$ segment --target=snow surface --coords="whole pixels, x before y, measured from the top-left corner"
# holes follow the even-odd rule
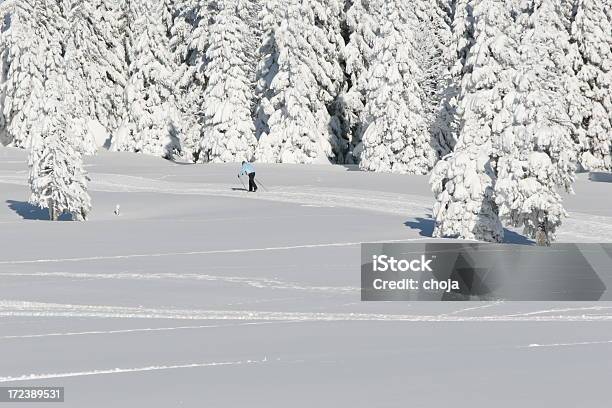
[[[47,214],[28,205],[26,153],[20,149],[0,148],[0,386],[50,385],[67,387],[65,407],[309,407],[316,406],[361,407],[515,406],[600,407],[609,405],[609,379],[612,372],[612,303],[481,302],[477,303],[364,303],[359,301],[359,242],[428,239],[432,232],[431,207],[433,203],[426,176],[362,173],[351,167],[333,166],[257,165],[257,174],[266,190],[253,195],[240,190],[236,165],[186,165],[133,154],[101,152],[97,157],[86,157],[93,208],[87,223],[44,221]],[[576,182],[576,196],[564,197],[570,217],[559,230],[559,241],[612,242],[612,183],[592,182],[582,173]],[[518,233],[506,232],[506,240],[527,243]],[[112,214],[117,204],[121,205],[121,216]]]

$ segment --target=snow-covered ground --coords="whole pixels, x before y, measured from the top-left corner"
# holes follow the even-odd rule
[[[609,380],[612,376],[612,303],[360,303],[359,242],[427,240],[434,226],[429,216],[432,200],[426,177],[363,173],[339,166],[257,165],[257,171],[266,190],[253,195],[243,191],[234,165],[187,165],[131,154],[104,153],[86,160],[94,209],[87,223],[45,221],[47,214],[28,205],[27,170],[24,151],[0,148],[0,386],[47,385],[66,386],[66,407],[332,407],[392,407],[487,406],[606,407],[610,405]],[[571,216],[559,234],[560,241],[612,242],[612,183],[588,181],[588,175],[579,175],[575,195],[565,198]],[[507,231],[508,242],[529,243],[519,233]],[[117,204],[122,208],[119,218],[112,213]]]

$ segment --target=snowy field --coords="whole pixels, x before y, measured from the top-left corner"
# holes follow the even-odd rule
[[[339,166],[260,165],[256,168],[266,190],[253,195],[241,190],[235,165],[184,165],[132,154],[105,153],[87,160],[93,204],[91,219],[85,223],[45,221],[47,214],[28,205],[27,170],[24,151],[0,148],[0,386],[65,386],[67,407],[446,407],[609,407],[612,372],[612,303],[362,303],[359,299],[359,242],[427,240],[434,226],[429,217],[432,200],[426,177],[362,173]],[[586,174],[578,176],[575,195],[565,199],[571,217],[561,229],[560,242],[612,242],[612,182],[591,182]],[[508,242],[530,243],[518,233],[507,231]],[[117,204],[122,207],[119,218],[112,213]]]

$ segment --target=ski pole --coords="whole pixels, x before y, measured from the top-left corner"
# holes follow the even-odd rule
[[[238,176],[239,180],[240,180],[242,185],[243,185],[244,190],[247,190],[245,185],[240,176]]]
[[[269,191],[266,187],[260,180],[261,179],[256,179],[256,181],[255,179],[256,183],[260,184],[264,190],[264,191],[268,192]]]

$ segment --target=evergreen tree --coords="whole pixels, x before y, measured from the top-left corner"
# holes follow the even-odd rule
[[[122,98],[125,81],[125,68],[119,30],[121,20],[117,4],[112,0],[98,0],[80,4],[67,0],[56,6],[50,5],[51,9],[71,10],[74,15],[71,20],[71,35],[65,40],[66,53],[71,52],[71,65],[66,68],[72,81],[77,81],[79,85],[72,88],[72,96],[79,99],[79,109],[84,127],[91,120],[98,120],[109,132],[116,128],[124,112]],[[3,143],[25,148],[29,141],[31,125],[40,117],[42,94],[45,79],[42,58],[48,45],[46,38],[63,35],[57,21],[47,22],[36,17],[34,1],[20,0],[15,3],[5,20],[7,24],[2,36],[6,47],[4,51],[6,65],[5,80],[3,86],[5,123]],[[83,146],[84,152],[93,153],[96,148],[93,136],[86,130],[87,141]]]
[[[206,52],[210,45],[210,29],[214,22],[214,17],[220,10],[220,3],[216,0],[194,0],[197,1],[196,9],[197,15],[195,23],[195,27],[190,37],[188,47],[190,53],[191,51],[195,69],[203,78],[207,63]]]
[[[256,58],[257,62],[256,71],[256,84],[255,91],[256,105],[254,114],[256,133],[256,138],[259,140],[263,134],[270,134],[270,129],[268,123],[270,117],[274,111],[274,107],[270,103],[275,91],[272,87],[272,83],[277,74],[279,69],[278,62],[280,53],[275,36],[279,29],[283,18],[283,10],[279,5],[277,0],[264,1],[259,12],[258,19],[261,23],[259,27],[259,33],[261,37],[261,43],[257,51]]]
[[[317,34],[321,39],[313,44],[320,68],[315,68],[314,71],[325,72],[325,76],[317,75],[322,92],[322,101],[325,105],[330,116],[329,125],[332,135],[333,161],[337,163],[345,163],[349,147],[349,141],[342,122],[343,113],[338,104],[339,98],[343,90],[347,89],[346,79],[343,68],[343,51],[346,46],[343,33],[343,23],[346,18],[344,9],[345,5],[344,0],[313,0],[313,6],[315,17],[315,26],[320,27],[322,34]]]
[[[580,143],[583,150],[579,162],[588,170],[612,171],[612,35],[611,31],[612,19],[612,5],[609,1],[585,0],[578,0],[575,7],[576,12],[572,28],[572,37],[577,44],[581,58],[577,71],[577,79],[581,85],[581,95],[586,99],[580,124]]]
[[[65,85],[55,79],[48,79],[45,83],[45,105],[43,109],[44,116],[32,128],[32,139],[28,161],[30,168],[29,182],[32,193],[30,200],[32,204],[49,210],[50,219],[56,221],[64,212],[72,214],[73,220],[81,221],[86,220],[91,208],[91,202],[87,189],[87,174],[83,167],[81,152],[76,147],[84,135],[77,133],[72,133],[69,116],[65,112],[65,101],[61,99],[61,91]]]
[[[422,108],[421,113],[429,134],[430,144],[439,156],[448,153],[454,145],[453,133],[450,126],[454,117],[447,88],[451,83],[450,66],[452,61],[451,44],[451,20],[453,5],[446,0],[439,0],[432,6],[431,2],[419,1],[411,3],[410,7],[401,4],[402,30],[409,30],[411,34],[404,38],[411,53],[409,59],[415,63],[412,74],[418,87],[418,97]],[[350,156],[354,161],[358,161],[365,146],[361,140],[366,129],[364,120],[366,99],[367,69],[377,62],[374,52],[375,41],[381,37],[381,27],[388,17],[384,15],[384,2],[365,0],[356,0],[351,5],[347,13],[347,23],[349,31],[349,41],[343,53],[350,86],[341,96],[340,101],[344,130],[348,135],[352,146]]]
[[[172,3],[171,16],[169,27],[170,36],[169,45],[177,69],[173,74],[173,80],[177,85],[176,103],[181,117],[182,126],[181,133],[181,148],[183,156],[190,161],[197,161],[199,156],[201,132],[203,94],[205,87],[205,82],[203,78],[203,73],[199,72],[197,66],[200,56],[200,50],[196,49],[197,44],[194,37],[201,20],[200,11],[205,5],[202,0],[181,0]]]
[[[376,7],[376,2],[373,8],[371,0],[354,0],[346,13],[346,19],[349,32],[349,40],[342,53],[348,78],[347,87],[340,96],[337,105],[343,127],[343,132],[349,141],[349,149],[345,158],[346,163],[358,163],[363,146],[361,142],[361,138],[363,131],[361,120],[365,107],[365,92],[364,86],[367,82],[365,78],[370,64],[374,59],[374,42],[377,37],[380,23],[380,9]]]
[[[30,203],[50,210],[50,219],[55,220],[64,212],[71,213],[74,220],[85,220],[91,208],[90,198],[87,192],[87,177],[83,167],[81,154],[84,149],[84,131],[79,125],[82,101],[79,97],[79,84],[73,76],[78,63],[78,54],[74,46],[74,39],[82,16],[79,3],[68,0],[47,0],[37,2],[30,7],[31,17],[52,30],[41,32],[40,43],[45,45],[45,52],[41,57],[44,79],[42,98],[39,102],[41,117],[31,125],[29,162],[30,168],[29,182],[32,192]]]
[[[518,59],[518,31],[513,18],[513,9],[503,0],[474,0],[467,5],[472,12],[474,20],[474,33],[473,44],[467,52],[462,83],[458,113],[461,119],[460,136],[454,152],[436,165],[430,180],[436,199],[433,212],[436,223],[434,236],[459,238],[498,242],[504,238],[495,198],[496,169],[499,152],[494,149],[504,130],[511,122],[510,114],[504,107],[505,97],[514,90],[513,80],[516,73],[515,65]]]
[[[169,158],[180,152],[180,132],[182,128],[181,117],[177,107],[175,97],[177,90],[173,75],[177,70],[177,66],[170,51],[167,23],[169,9],[166,1],[156,2],[145,0],[130,0],[127,11],[127,24],[128,38],[127,53],[129,62],[128,77],[125,93],[127,112],[127,120],[113,139],[113,150],[139,152]]]
[[[419,174],[427,174],[436,162],[436,152],[432,146],[425,105],[426,95],[418,80],[425,77],[416,60],[415,35],[420,26],[417,17],[408,10],[411,5],[399,1],[381,1],[377,6],[381,12],[381,24],[378,35],[374,42],[372,60],[366,74],[362,77],[366,103],[362,116],[363,130],[360,167],[365,170],[374,171]]]
[[[450,66],[448,76],[442,86],[441,95],[442,100],[441,102],[440,119],[445,121],[447,128],[444,140],[440,141],[444,151],[440,152],[440,157],[442,157],[447,153],[453,151],[459,137],[459,121],[458,110],[459,96],[461,89],[461,83],[465,74],[467,55],[474,41],[474,28],[473,3],[468,0],[451,0],[449,6],[448,19],[451,30],[451,36],[449,48]]]
[[[0,22],[0,145],[9,144],[9,138],[6,132],[6,122],[4,114],[4,108],[6,97],[6,83],[8,79],[7,77],[10,66],[9,59],[10,52],[10,47],[7,47],[7,38],[5,33],[10,29],[10,20],[8,10],[4,8],[4,4],[0,3],[0,14],[3,18]]]
[[[438,156],[442,157],[451,152],[456,142],[453,132],[453,125],[455,110],[451,103],[456,95],[448,89],[453,84],[452,67],[454,61],[452,29],[452,24],[449,14],[449,3],[445,0],[437,0],[434,5],[432,1],[424,1],[414,2],[412,8],[418,28],[415,32],[414,38],[415,58],[421,72],[421,77],[416,79],[424,93],[423,106],[425,110],[425,116],[431,139],[431,143]]]
[[[84,115],[88,117],[87,121],[96,120],[111,134],[119,128],[126,113],[125,102],[123,94],[127,79],[127,66],[123,38],[126,20],[119,0],[93,0],[85,2],[81,2],[75,10],[76,15],[72,27],[71,45],[73,49],[73,64],[75,72],[74,78],[83,82],[76,88],[81,94],[82,100],[81,105]],[[90,137],[88,151],[96,151],[95,141]]]
[[[455,5],[455,10],[453,15],[452,28],[453,46],[456,53],[456,61],[454,67],[454,72],[458,75],[464,74],[467,63],[467,57],[470,50],[474,43],[474,28],[475,21],[473,12],[474,4],[473,0],[456,0]]]
[[[559,0],[531,0],[524,3],[528,15],[527,26],[522,28],[523,33],[519,50],[520,56],[514,81],[515,89],[506,96],[504,104],[512,116],[511,124],[495,142],[494,146],[500,153],[497,169],[498,179],[495,187],[496,199],[501,219],[516,227],[523,227],[526,235],[534,239],[539,230],[548,243],[554,240],[555,232],[566,215],[557,187],[571,191],[575,167],[575,153],[572,138],[572,127],[564,94],[567,83],[573,80],[573,69],[569,59],[570,39],[562,19]]]
[[[252,81],[254,69],[252,57],[249,53],[249,40],[250,34],[248,25],[241,15],[245,15],[246,0],[231,0],[224,3],[220,12],[216,15],[210,31],[211,45],[207,51],[208,64],[206,70],[208,82],[204,97],[204,122],[201,146],[200,160],[206,162],[231,162],[252,161],[256,147],[255,130],[251,115],[251,106],[253,102],[253,94]]]
[[[45,63],[44,58],[48,50],[47,37],[58,35],[57,28],[53,21],[44,20],[45,15],[39,15],[41,3],[34,0],[18,0],[13,3],[5,19],[6,26],[2,34],[2,44],[6,47],[3,54],[6,65],[6,81],[3,85],[4,101],[3,105],[4,127],[1,143],[17,147],[25,147],[30,143],[31,129],[32,125],[42,116],[42,108],[40,102],[43,98],[45,75]]]
[[[261,135],[256,156],[257,160],[265,162],[298,163],[326,163],[335,159],[344,146],[342,141],[334,131],[328,107],[334,101],[342,86],[343,74],[339,61],[339,45],[336,38],[330,38],[330,32],[327,25],[340,11],[339,2],[333,1],[306,0],[302,1],[291,1],[284,10],[285,16],[279,27],[274,31],[274,42],[276,61],[270,67],[275,66],[276,73],[270,83],[270,89],[263,93],[267,95],[262,101],[267,119],[261,127],[270,131]]]

